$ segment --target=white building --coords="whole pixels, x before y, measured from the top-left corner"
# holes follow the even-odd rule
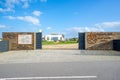
[[[44,36],[44,40],[51,41],[64,41],[64,35],[62,34],[49,34],[51,35],[46,35]]]
[[[2,38],[0,38],[0,41],[2,41]]]

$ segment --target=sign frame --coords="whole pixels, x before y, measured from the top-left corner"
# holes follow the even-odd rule
[[[29,45],[33,43],[32,38],[33,36],[30,34],[18,34],[17,41],[18,39],[18,44],[21,45],[21,44],[24,45]]]

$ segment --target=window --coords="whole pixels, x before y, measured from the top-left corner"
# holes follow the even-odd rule
[[[49,37],[47,37],[47,40],[49,40]]]
[[[52,37],[53,42],[54,41],[58,41],[58,37]]]
[[[62,37],[60,37],[61,42],[62,41]]]

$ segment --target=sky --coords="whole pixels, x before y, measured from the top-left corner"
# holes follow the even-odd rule
[[[120,0],[0,0],[0,37],[2,37],[2,32],[37,32],[40,30],[42,30],[43,35],[54,33],[64,34],[66,38],[75,37],[79,36],[78,35],[78,32],[120,32]]]

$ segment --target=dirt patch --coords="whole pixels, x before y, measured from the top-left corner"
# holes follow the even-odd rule
[[[75,50],[78,49],[78,44],[58,44],[54,45],[42,45],[42,49],[69,49],[67,50],[72,49],[74,50],[75,48]]]

